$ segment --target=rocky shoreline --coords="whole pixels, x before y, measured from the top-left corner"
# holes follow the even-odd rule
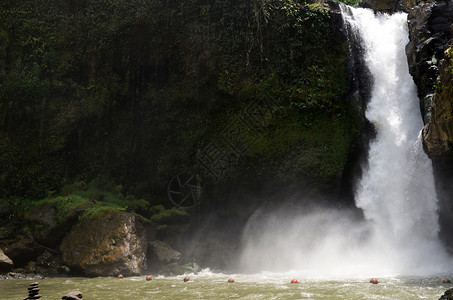
[[[176,275],[188,272],[197,272],[202,269],[195,263],[184,258],[182,254],[174,249],[168,243],[155,239],[156,225],[132,213],[114,209],[106,209],[95,214],[91,214],[79,219],[71,226],[69,231],[58,240],[54,242],[57,247],[51,248],[41,244],[54,237],[45,235],[45,231],[52,235],[52,228],[45,227],[36,234],[21,238],[1,240],[0,257],[0,274],[2,279],[35,278],[79,275],[84,276],[115,276],[121,273],[127,276],[139,275],[151,272],[164,275]],[[38,208],[31,213],[43,214]],[[30,226],[41,224],[29,222]],[[49,211],[48,206],[41,209]],[[42,222],[40,218],[37,222]]]

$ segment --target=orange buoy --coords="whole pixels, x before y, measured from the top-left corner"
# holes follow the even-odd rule
[[[295,284],[299,283],[297,279],[293,279],[292,278],[291,283],[297,283]]]
[[[148,275],[146,277],[146,281],[151,281],[152,280],[152,276]]]
[[[228,281],[228,283],[234,283],[235,281],[233,278],[229,278]]]
[[[369,282],[373,284],[378,284],[379,283],[377,279],[375,278],[371,278]]]
[[[186,282],[187,282],[191,279],[187,276],[185,277],[184,277],[183,281]]]
[[[444,279],[443,281],[442,279],[442,283],[450,283],[452,282],[448,279]]]
[[[122,279],[125,277],[121,274],[120,273],[117,277],[119,278],[117,279]]]

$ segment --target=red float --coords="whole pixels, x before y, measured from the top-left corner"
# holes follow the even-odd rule
[[[299,283],[298,280],[294,279],[293,279],[292,278],[291,283],[297,283],[295,284]]]
[[[452,282],[448,279],[444,279],[443,281],[442,279],[442,283],[450,283]]]
[[[151,281],[152,280],[152,276],[148,275],[146,277],[146,281]]]
[[[183,281],[186,282],[187,282],[191,279],[187,276],[185,277],[184,277]]]
[[[229,278],[228,281],[228,283],[234,283],[235,281],[233,278]]]
[[[120,273],[117,277],[119,278],[117,279],[122,279],[125,277],[121,274]]]
[[[374,284],[378,284],[379,283],[377,279],[376,278],[372,278],[371,280],[370,278],[370,283]]]

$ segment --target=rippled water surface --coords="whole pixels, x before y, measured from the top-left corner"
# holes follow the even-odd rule
[[[27,290],[29,283],[39,281],[40,294],[44,300],[59,299],[65,294],[74,290],[82,291],[83,299],[182,299],[412,299],[438,299],[452,284],[441,284],[442,279],[449,276],[421,277],[395,277],[379,278],[380,284],[374,285],[369,283],[369,278],[351,279],[321,279],[297,278],[300,284],[290,284],[291,279],[296,277],[292,274],[277,274],[265,273],[257,275],[229,275],[204,272],[198,275],[190,275],[191,281],[183,282],[183,276],[167,277],[158,276],[147,282],[144,277],[131,277],[122,279],[112,278],[58,278],[34,280],[0,280],[1,300],[22,299],[27,296]],[[235,283],[227,283],[229,277],[235,278]]]

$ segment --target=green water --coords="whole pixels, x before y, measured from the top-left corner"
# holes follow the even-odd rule
[[[55,278],[35,280],[0,280],[1,300],[23,299],[26,295],[29,283],[39,281],[40,294],[44,300],[60,299],[65,294],[74,290],[81,291],[85,300],[102,299],[113,299],[117,300],[128,299],[412,299],[437,299],[453,285],[440,283],[445,276],[421,277],[397,277],[379,278],[380,283],[376,285],[368,283],[369,278],[357,279],[321,279],[297,278],[300,284],[291,284],[291,275],[269,273],[256,275],[229,275],[204,272],[198,275],[190,275],[191,281],[183,283],[183,276],[167,277],[159,276],[150,281],[145,281],[145,276],[120,279],[114,278]],[[227,283],[229,277],[235,278],[235,283]]]

